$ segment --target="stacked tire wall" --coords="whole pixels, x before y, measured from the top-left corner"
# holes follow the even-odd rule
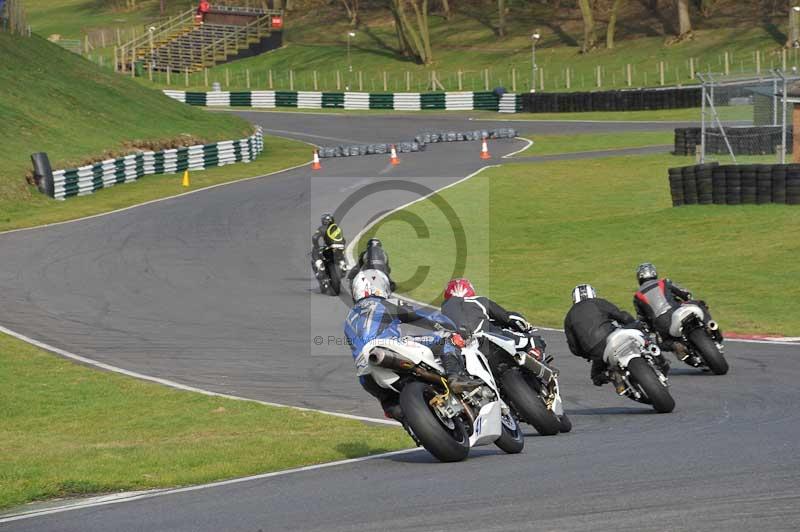
[[[734,153],[738,155],[760,155],[775,154],[782,141],[781,126],[749,126],[747,127],[726,127],[725,131]],[[690,128],[676,128],[674,139],[674,155],[695,155],[702,138],[701,128],[694,127]],[[707,128],[706,143],[706,153],[713,154],[728,154],[728,149],[719,128]],[[792,149],[793,136],[791,128],[788,128],[786,142],[789,154]]]
[[[701,106],[701,87],[688,87],[686,88],[640,89],[587,92],[557,93],[532,93],[520,95],[522,112],[540,113],[582,112],[603,111],[626,111],[692,108]]]
[[[757,164],[745,165],[720,165],[713,163],[668,169],[669,183],[673,206],[700,204],[736,205],[745,204],[766,204],[771,203],[800,205],[800,164],[776,165]]]

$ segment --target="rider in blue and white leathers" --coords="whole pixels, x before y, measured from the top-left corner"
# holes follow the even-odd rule
[[[457,349],[448,339],[456,328],[451,320],[439,312],[416,308],[410,305],[392,302],[386,299],[390,294],[388,277],[382,272],[377,270],[363,270],[357,274],[352,284],[354,304],[346,319],[344,332],[355,359],[367,343],[376,339],[398,338],[409,336],[416,342],[426,346],[439,356],[450,384],[456,387],[466,387],[475,386],[479,383],[465,375],[461,356]],[[399,406],[399,395],[394,391],[380,387],[369,374],[359,378],[364,389],[379,400],[387,416],[400,420],[402,416]],[[403,323],[431,329],[430,333],[422,336],[404,335],[399,328]]]

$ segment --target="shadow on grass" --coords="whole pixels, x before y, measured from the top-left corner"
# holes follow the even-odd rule
[[[372,447],[369,443],[361,441],[341,443],[335,446],[335,448],[338,452],[343,454],[345,458],[356,458],[389,452],[393,450],[381,447]]]

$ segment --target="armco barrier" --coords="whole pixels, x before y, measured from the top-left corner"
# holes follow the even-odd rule
[[[725,132],[732,149],[736,155],[760,155],[775,154],[782,142],[781,126],[740,126],[738,127],[726,127]],[[674,139],[674,155],[696,155],[697,147],[701,142],[701,128],[692,127],[690,128],[676,128]],[[706,154],[728,154],[728,148],[719,128],[708,128],[706,138]],[[786,142],[789,154],[792,149],[793,136],[791,128],[788,128]]]
[[[739,165],[720,165],[714,163],[668,169],[669,184],[673,206],[697,204],[724,204],[728,205],[777,203],[796,205],[800,204],[800,164],[776,165],[761,164]]]
[[[263,151],[263,130],[258,126],[254,134],[244,139],[224,141],[212,144],[191,146],[155,152],[141,152],[72,169],[53,171],[53,198],[64,199],[68,197],[90,194],[97,190],[118,184],[134,181],[145,175],[175,173],[187,170],[198,170],[240,162],[251,162]]]
[[[338,108],[353,110],[397,110],[414,111],[431,109],[436,110],[487,110],[508,113],[517,113],[523,109],[521,95],[506,93],[499,97],[493,92],[384,93],[295,91],[195,92],[164,90],[164,94],[176,100],[195,106],[226,106],[264,108],[291,107],[305,109]]]
[[[654,110],[701,107],[701,87],[687,87],[683,88],[671,87],[669,88],[634,89],[606,91],[559,93],[530,93],[520,95],[520,111],[534,113],[585,112],[600,111],[621,111]]]

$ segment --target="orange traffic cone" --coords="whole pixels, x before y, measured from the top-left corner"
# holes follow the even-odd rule
[[[488,146],[485,137],[482,142],[481,153],[480,158],[485,160],[491,158],[491,156],[488,150]]]
[[[313,156],[312,167],[311,165],[312,170],[319,170],[322,168],[320,162],[319,156],[318,154],[318,150],[315,149],[314,152]]]
[[[391,164],[394,165],[398,165],[400,164],[400,160],[397,154],[397,153],[396,149],[394,145],[391,145],[390,160]]]

